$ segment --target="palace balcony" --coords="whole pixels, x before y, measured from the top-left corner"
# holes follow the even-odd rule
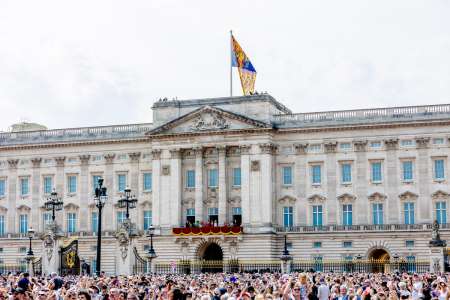
[[[204,225],[199,227],[186,227],[172,228],[172,234],[181,236],[198,235],[238,235],[244,232],[242,226],[228,226],[226,225],[222,226],[218,226]]]

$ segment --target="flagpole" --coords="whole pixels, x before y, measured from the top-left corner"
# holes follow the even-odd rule
[[[232,71],[233,65],[232,67],[233,55],[233,49],[232,34],[232,30],[230,30],[230,97],[234,96],[233,95],[233,80]]]

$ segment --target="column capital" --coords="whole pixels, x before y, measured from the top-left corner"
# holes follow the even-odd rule
[[[54,158],[56,162],[56,166],[59,167],[63,167],[65,162],[66,157],[64,156],[60,156],[62,157],[56,157]]]
[[[398,147],[398,143],[399,139],[397,138],[393,138],[389,139],[385,139],[384,141],[386,149],[387,150],[396,150]]]
[[[367,145],[367,140],[356,140],[352,142],[355,148],[355,152],[362,152],[366,151]]]
[[[17,169],[17,164],[18,166],[19,159],[8,159],[7,161],[10,169]]]
[[[216,147],[217,151],[218,151],[219,155],[222,154],[226,154],[227,147],[224,145],[220,145]]]
[[[132,153],[128,153],[128,155],[129,157],[132,162],[138,162],[141,156],[141,152],[130,152]]]
[[[324,143],[325,151],[327,153],[334,153],[336,152],[337,144],[338,144],[337,141],[329,141]]]
[[[250,153],[251,145],[245,144],[247,145],[241,145],[239,146],[241,153],[241,155],[248,155]]]
[[[83,155],[79,155],[79,158],[82,165],[86,165],[88,164],[90,159],[90,155],[88,154],[81,154]]]
[[[103,156],[106,161],[107,164],[111,164],[113,161],[115,157],[115,154],[113,153],[106,153],[108,154],[104,154]]]
[[[307,148],[309,144],[307,143],[296,143],[294,144],[293,144],[296,154],[306,154]]]
[[[32,158],[31,160],[33,168],[37,168],[40,167],[42,160],[42,158],[40,157],[34,157],[36,158]]]
[[[428,147],[430,139],[430,137],[416,137],[415,139],[417,148],[419,149],[423,149]]]
[[[174,159],[179,159],[181,156],[181,149],[179,148],[174,148],[176,149],[171,149],[169,150],[171,155],[171,158]]]
[[[199,146],[194,147],[193,149],[195,153],[196,157],[202,157],[203,155],[203,147]]]
[[[152,149],[151,151],[152,155],[152,159],[155,160],[159,160],[161,158],[161,154],[162,150],[160,149]]]
[[[259,144],[260,149],[262,154],[274,154],[277,148],[277,146],[275,144],[271,143],[261,143],[263,144]]]

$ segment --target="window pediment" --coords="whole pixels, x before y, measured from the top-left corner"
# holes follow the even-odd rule
[[[228,199],[228,203],[229,203],[236,206],[239,205],[240,205],[241,201],[241,197],[237,196],[238,197],[234,197],[230,199]]]
[[[187,198],[187,199],[182,200],[182,204],[185,205],[189,206],[193,206],[195,202],[195,199],[191,198]],[[150,204],[151,205],[149,201],[144,201]],[[144,205],[144,203],[141,204]]]
[[[31,209],[29,206],[25,205],[19,205],[21,206],[17,207],[17,210],[20,211],[30,211]]]
[[[384,201],[387,197],[386,195],[379,192],[375,192],[373,193],[367,197],[371,201]]]
[[[326,199],[326,197],[322,195],[318,194],[314,194],[309,197],[308,196],[308,201],[312,203],[315,202],[324,202]]]
[[[356,200],[356,196],[353,195],[348,193],[344,193],[337,197],[337,198],[339,201],[344,203],[353,202]]]
[[[410,191],[407,191],[402,193],[399,196],[399,198],[402,200],[416,200],[418,197],[418,195]]]
[[[76,210],[80,207],[79,206],[73,203],[69,203],[65,205],[64,204],[64,209],[67,210]]]
[[[433,199],[437,199],[448,198],[450,195],[450,194],[446,192],[441,190],[438,190],[431,194],[432,198]]]
[[[278,200],[279,203],[284,205],[288,204],[291,205],[295,204],[296,200],[297,199],[293,197],[288,195],[286,195],[284,196]]]

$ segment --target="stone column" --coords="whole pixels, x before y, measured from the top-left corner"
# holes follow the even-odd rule
[[[224,146],[217,147],[219,156],[218,170],[219,176],[219,180],[218,184],[219,190],[218,200],[219,218],[219,225],[222,225],[228,221],[227,216],[227,196],[226,175],[227,177],[226,170],[226,147]]]
[[[307,219],[308,203],[306,199],[307,170],[306,159],[306,152],[308,145],[307,143],[299,143],[294,145],[296,155],[295,159],[294,180],[295,193],[297,197],[296,206],[296,219],[294,224],[301,225],[307,225]]]
[[[336,152],[337,142],[333,141],[324,144],[325,149],[325,153],[327,153],[326,160],[326,175],[327,180],[326,184],[327,196],[327,202],[326,206],[327,212],[327,221],[328,225],[333,225],[339,223],[339,217],[338,202],[336,193],[337,177],[336,171],[337,167],[336,162]]]
[[[271,231],[273,223],[273,203],[275,187],[274,186],[276,181],[275,179],[274,154],[276,149],[276,145],[269,143],[259,145],[261,152],[260,159],[261,157],[260,166],[260,180],[259,184],[260,194],[260,199],[254,198],[253,204],[256,209],[258,206],[259,214],[259,222],[262,226],[259,231]]]
[[[368,183],[367,174],[367,141],[363,140],[359,140],[353,142],[356,155],[356,160],[354,166],[355,170],[354,174],[356,178],[353,180],[355,188],[356,198],[355,212],[353,212],[354,219],[356,224],[367,224],[368,220],[368,214],[370,214],[370,206],[367,195],[367,187]]]
[[[80,231],[91,231],[91,228],[89,228],[88,221],[91,217],[89,213],[89,203],[93,203],[93,193],[90,193],[89,182],[89,169],[88,165],[89,163],[90,155],[84,154],[79,156],[80,162],[79,188],[80,198],[79,196],[80,202],[80,215],[85,217],[79,217]]]
[[[382,179],[386,183],[387,203],[387,207],[385,208],[386,216],[386,224],[398,224],[400,220],[399,219],[399,211],[398,188],[399,184],[397,163],[398,164],[397,152],[398,144],[398,139],[388,139],[384,141],[386,149],[386,163],[385,167],[387,172],[383,172],[383,176],[387,177],[386,180]]]
[[[153,179],[152,186],[152,218],[153,226],[159,228],[161,224],[160,219],[160,206],[161,199],[160,197],[161,193],[160,188],[161,188],[160,184],[161,168],[161,149],[152,149],[152,181]]]
[[[40,216],[39,217],[40,207],[39,209],[41,191],[40,184],[40,169],[42,158],[31,158],[32,166],[32,199],[31,216],[30,224],[39,231],[45,231],[45,227],[40,229],[40,225],[43,225],[43,223],[39,222]]]
[[[128,153],[128,154],[130,161],[130,167],[129,182],[128,184],[131,190],[132,195],[139,195],[139,189],[140,191],[139,182],[139,161],[141,156],[141,152],[131,152],[133,153]],[[138,216],[138,210],[140,209],[136,208],[138,209],[131,209],[130,212],[130,218],[133,223],[137,223],[139,219]],[[136,224],[137,228],[139,228],[138,224]]]
[[[170,149],[171,158],[170,165],[171,170],[170,187],[171,185],[170,209],[170,219],[172,227],[179,227],[181,222],[181,206],[182,174],[181,157],[181,153],[180,149]]]
[[[250,155],[251,145],[240,145],[241,159],[241,196],[242,218],[242,223],[244,227],[250,225],[251,216],[252,210],[251,212],[250,199],[250,178],[251,168]]]
[[[432,203],[429,188],[429,179],[430,169],[429,159],[430,157],[428,147],[430,137],[417,137],[416,142],[418,155],[415,167],[417,171],[416,173],[418,177],[415,181],[417,182],[418,186],[419,196],[419,200],[417,204],[417,223],[432,223],[432,216],[430,215],[431,211],[430,203]]]
[[[196,221],[201,222],[204,220],[204,214],[203,195],[203,191],[204,187],[203,182],[203,149],[200,147],[194,149],[196,157],[195,166],[195,217]]]
[[[16,208],[17,186],[18,179],[17,176],[17,167],[19,160],[17,159],[9,159],[8,162],[9,167],[8,184],[8,214],[7,221],[8,227],[8,232],[13,233],[18,232],[18,226],[16,222]]]
[[[105,163],[105,167],[103,176],[104,182],[104,186],[107,188],[108,200],[105,204],[102,213],[102,231],[113,231],[117,229],[114,226],[114,221],[116,217],[114,211],[114,206],[116,202],[115,196],[117,191],[114,187],[114,175],[113,162],[115,157],[115,153],[109,153],[104,155]]]

